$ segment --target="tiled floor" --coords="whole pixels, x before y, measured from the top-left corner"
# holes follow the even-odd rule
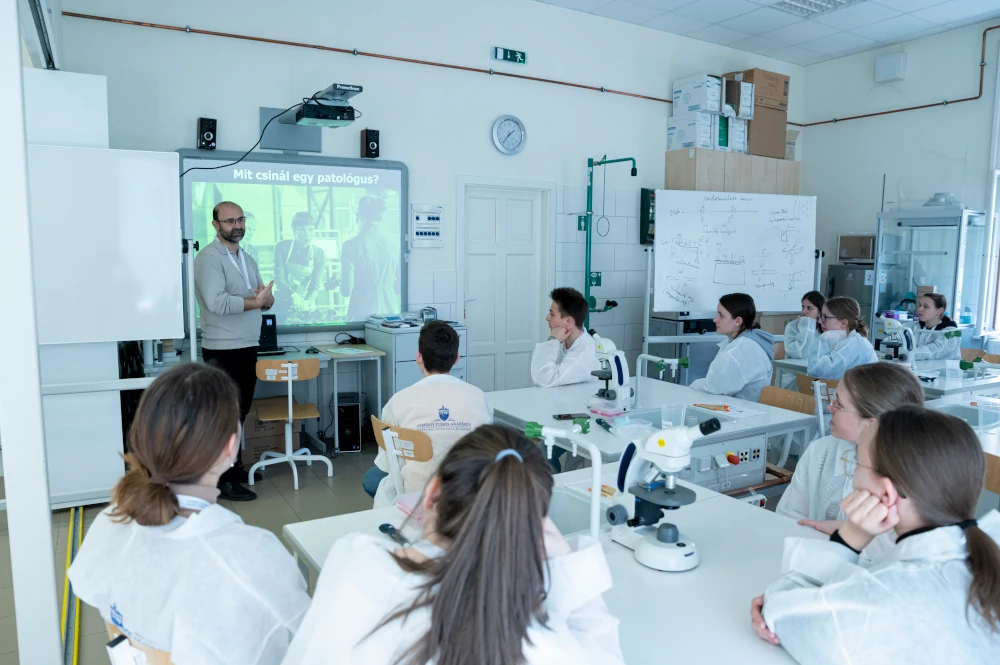
[[[374,463],[375,451],[372,444],[361,453],[343,454],[333,462],[335,475],[327,478],[325,464],[315,463],[310,467],[299,464],[299,490],[294,490],[291,470],[288,465],[274,465],[267,470],[265,479],[252,487],[259,497],[256,501],[243,503],[219,502],[241,516],[245,523],[269,530],[281,539],[282,527],[286,524],[370,509],[373,501],[362,490],[361,481],[364,472]],[[13,588],[6,512],[0,510],[0,665],[18,665],[13,602]],[[107,641],[103,621],[96,610],[83,606],[81,617],[80,665],[107,665],[107,655],[104,646]],[[52,518],[57,589],[61,603],[65,574],[65,559],[68,534],[69,510],[55,511]],[[103,506],[90,506],[85,512],[84,524],[86,529]]]

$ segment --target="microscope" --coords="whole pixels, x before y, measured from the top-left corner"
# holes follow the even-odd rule
[[[716,417],[697,425],[688,427],[674,427],[658,430],[637,443],[630,443],[622,458],[618,476],[618,489],[622,493],[620,502],[607,510],[606,518],[612,526],[612,540],[633,550],[636,560],[643,565],[656,570],[679,573],[699,566],[700,557],[695,544],[681,535],[676,525],[664,522],[660,524],[666,510],[675,510],[696,500],[695,491],[676,484],[676,475],[690,465],[690,449],[695,440],[719,431],[721,424]]]
[[[876,330],[875,348],[879,352],[883,347],[892,350],[884,355],[885,360],[906,360],[915,347],[915,342],[912,330],[899,320],[881,315],[875,318],[879,326]],[[878,337],[881,332],[882,337]]]
[[[604,382],[604,387],[599,389],[595,396],[588,403],[589,407],[599,413],[610,416],[620,415],[631,408],[631,403],[633,391],[630,385],[629,371],[626,357],[623,351],[618,350],[613,341],[595,334],[593,338],[597,346],[596,354],[601,366],[601,370],[595,370],[591,374]]]

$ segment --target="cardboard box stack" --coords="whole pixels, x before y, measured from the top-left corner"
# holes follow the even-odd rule
[[[695,148],[729,152],[746,153],[748,145],[747,120],[753,117],[753,83],[731,83],[724,89],[722,78],[706,74],[702,74],[675,81],[672,90],[672,116],[668,124],[668,150]]]
[[[263,452],[268,451],[283,452],[285,448],[284,429],[285,421],[257,421],[257,408],[264,405],[274,404],[287,405],[287,397],[270,398],[255,399],[244,423],[245,448],[241,452],[241,460],[247,468],[259,460]],[[293,451],[300,448],[300,434],[302,426],[302,420],[293,421],[292,434]]]
[[[740,84],[746,83],[753,84],[753,104],[752,119],[748,124],[748,154],[784,159],[786,155],[786,131],[789,94],[789,77],[760,69],[752,69],[744,71],[726,74],[727,84],[730,80]],[[731,99],[727,86],[727,103]]]

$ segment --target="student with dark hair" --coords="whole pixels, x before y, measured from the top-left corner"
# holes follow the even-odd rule
[[[608,613],[601,594],[611,587],[610,571],[600,543],[585,535],[565,540],[547,516],[553,485],[552,471],[540,447],[513,430],[497,426],[484,426],[463,437],[446,455],[424,495],[422,538],[408,547],[393,551],[394,544],[383,535],[354,533],[335,542],[320,573],[311,607],[286,657],[285,665],[572,665],[624,663],[618,640],[618,621]]]
[[[981,442],[968,424],[952,415],[908,405],[879,415],[878,423],[864,430],[860,439],[852,492],[840,505],[847,519],[828,541],[805,538],[786,539],[782,577],[765,591],[762,618],[752,609],[753,625],[759,637],[780,645],[799,663],[866,665],[952,663],[1000,663],[1000,515],[995,509],[976,520],[975,512],[986,470]],[[860,553],[874,538],[891,531],[897,536],[895,546],[865,565],[859,565]]]
[[[309,604],[305,581],[287,550],[271,532],[246,525],[236,514],[217,504],[219,476],[231,466],[240,449],[240,410],[237,386],[222,370],[196,362],[175,367],[156,379],[143,395],[130,431],[126,473],[112,490],[112,504],[95,519],[68,573],[74,592],[135,644],[169,653],[175,665],[276,665],[281,662],[289,643]]]
[[[531,374],[533,382],[538,386],[548,387],[588,382],[596,379],[591,373],[601,368],[596,356],[596,344],[587,331],[583,329],[589,309],[586,299],[575,289],[563,287],[552,290],[550,296],[552,300],[546,319],[552,335],[548,341],[537,344],[532,355]]]
[[[773,337],[760,329],[755,322],[756,314],[755,304],[751,296],[740,292],[722,296],[717,307],[717,314],[714,320],[717,332],[729,338],[719,344],[719,351],[709,367],[706,377],[692,382],[691,388],[714,394],[732,396],[758,402],[762,388],[771,383],[773,355]]]
[[[947,307],[947,300],[945,296],[935,293],[929,293],[918,297],[917,316],[920,328],[912,355],[914,360],[944,359],[961,360],[961,334],[956,323],[945,314]]]
[[[426,432],[430,438],[434,453],[432,460],[425,462],[402,461],[401,474],[405,492],[422,491],[445,455],[459,438],[481,425],[492,423],[492,411],[482,390],[450,374],[459,356],[459,337],[455,329],[442,321],[433,321],[423,326],[419,334],[416,363],[425,377],[416,383],[395,393],[382,410],[381,419],[385,424]],[[380,449],[374,466],[365,473],[363,483],[364,491],[374,498],[376,506],[386,505],[391,482],[388,476],[388,462],[385,451]]]
[[[825,300],[824,296],[817,291],[811,291],[802,296],[800,317],[788,323],[784,330],[784,348],[786,357],[796,359],[808,358],[812,350],[819,342],[820,331],[819,320]],[[796,390],[795,376],[790,374],[785,379],[784,383],[781,387],[792,390]]]
[[[848,369],[862,364],[878,362],[878,358],[873,346],[868,339],[869,332],[867,326],[861,321],[862,316],[860,306],[857,301],[849,297],[833,297],[823,304],[820,324],[823,330],[818,344],[811,349],[808,357],[807,372],[810,377],[825,379],[840,379]]]

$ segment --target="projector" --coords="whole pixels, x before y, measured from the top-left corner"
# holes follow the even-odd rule
[[[341,84],[337,83],[330,86],[326,89],[314,95],[300,105],[282,114],[278,119],[279,123],[305,126],[326,127],[334,128],[348,126],[358,117],[353,107],[348,104],[349,99],[363,91],[362,86]]]

